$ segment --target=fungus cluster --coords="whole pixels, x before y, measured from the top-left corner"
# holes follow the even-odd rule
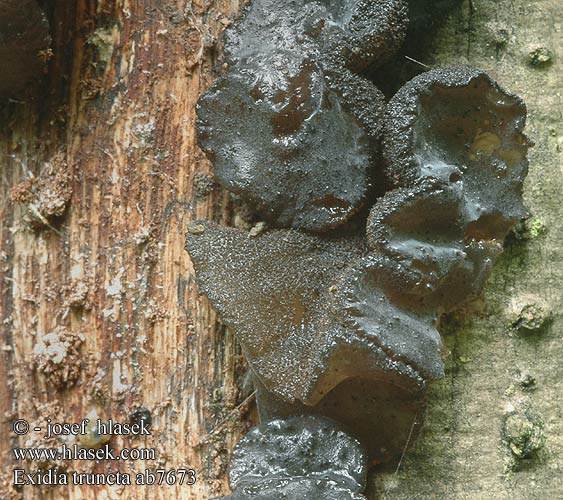
[[[225,186],[251,203],[262,216],[276,225],[320,232],[333,228],[346,221],[377,191],[382,192],[382,177],[377,175],[376,163],[384,109],[383,93],[357,72],[369,65],[381,63],[401,44],[407,21],[406,8],[402,0],[358,1],[345,2],[294,0],[280,4],[279,0],[257,0],[252,2],[232,29],[226,34],[225,61],[230,69],[211,86],[198,105],[198,129],[200,145],[213,161],[217,178]]]
[[[250,203],[274,229],[256,235],[202,221],[190,224],[185,245],[194,263],[199,286],[240,341],[255,378],[260,413],[263,420],[315,412],[345,423],[379,461],[401,452],[409,434],[418,428],[422,416],[427,382],[443,377],[442,344],[436,326],[438,317],[480,293],[508,231],[527,214],[522,202],[522,186],[529,165],[526,156],[530,144],[523,132],[527,109],[520,98],[505,91],[483,71],[462,67],[437,68],[412,79],[386,105],[379,90],[358,72],[387,60],[399,46],[408,21],[403,1],[294,1],[254,0],[226,35],[225,59],[229,69],[201,98],[197,108],[199,142],[214,164],[217,179],[227,188]],[[370,213],[362,220],[362,206]]]

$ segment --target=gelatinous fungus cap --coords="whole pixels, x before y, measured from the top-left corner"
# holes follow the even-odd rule
[[[388,296],[398,303],[418,313],[438,310],[447,311],[479,294],[490,272],[494,259],[502,249],[502,239],[469,237],[467,233],[468,224],[464,222],[464,195],[462,182],[447,183],[433,178],[422,178],[413,187],[396,189],[388,193],[373,206],[367,222],[367,232],[368,244],[374,252],[380,252],[396,263],[394,274],[397,278],[387,290]]]
[[[368,246],[399,261],[415,279],[411,289],[402,289],[403,299],[413,307],[450,309],[479,293],[490,271],[494,258],[502,249],[502,242],[507,233],[526,213],[522,198],[523,183],[528,171],[527,151],[530,143],[523,132],[526,119],[526,108],[521,99],[503,90],[484,72],[463,67],[439,68],[423,74],[406,84],[392,99],[388,107],[384,130],[384,156],[388,175],[399,188],[389,192],[373,206],[367,224]]]
[[[293,500],[297,499],[302,500],[366,500],[365,496],[360,494],[351,492],[334,485],[327,481],[306,479],[273,479],[271,480],[266,480],[259,485],[251,485],[239,488],[233,494],[226,497],[221,497],[222,500]]]
[[[226,33],[225,60],[231,67],[201,98],[197,108],[197,127],[199,144],[212,160],[217,178],[230,190],[252,203],[261,215],[277,225],[315,231],[331,229],[349,219],[362,205],[373,191],[381,190],[383,179],[377,176],[377,159],[384,103],[382,94],[374,85],[353,72],[370,63],[382,61],[400,45],[407,21],[405,3],[399,0],[330,2],[308,1],[254,0],[245,10],[240,20]]]
[[[269,390],[288,402],[300,401],[308,405],[314,405],[339,384],[351,377],[366,376],[384,380],[399,387],[421,388],[426,381],[442,377],[443,367],[440,355],[440,338],[432,323],[432,315],[414,314],[389,301],[385,288],[392,286],[394,263],[374,255],[366,255],[364,238],[351,236],[341,238],[312,236],[293,230],[270,231],[256,237],[249,237],[246,232],[197,221],[189,227],[186,244],[195,266],[198,283],[226,324],[235,331],[254,372]],[[375,269],[368,277],[365,269]]]
[[[330,60],[358,72],[370,65],[379,65],[391,57],[402,45],[408,24],[407,1],[400,0],[253,0],[233,27],[226,31],[225,60],[230,65],[252,61],[264,54],[290,49],[298,45],[309,51],[317,54],[316,60]]]
[[[276,420],[252,429],[236,446],[231,460],[229,477],[233,495],[225,498],[231,500],[248,499],[263,500],[275,498],[318,500],[326,499],[341,500],[364,500],[365,496],[358,494],[365,488],[367,467],[367,463],[365,451],[358,440],[346,433],[341,426],[334,421],[316,416],[294,416],[284,420]]]
[[[407,2],[403,0],[320,0],[315,2],[326,9],[326,19],[319,34],[323,41],[323,49],[332,60],[339,61],[354,71],[362,71],[369,65],[373,67],[386,62],[400,47],[404,40],[408,24],[408,13]]]
[[[383,147],[387,174],[396,186],[412,187],[419,178],[433,178],[460,184],[464,199],[462,207],[464,223],[469,225],[469,235],[476,234],[491,238],[504,238],[510,226],[526,214],[522,199],[522,185],[528,170],[527,152],[530,143],[523,132],[526,119],[526,107],[520,98],[505,91],[484,72],[464,67],[446,67],[423,73],[406,84],[390,101],[385,121]]]
[[[523,132],[527,110],[520,99],[504,91],[484,72],[458,67],[435,69],[412,80],[392,98],[385,116],[384,151],[386,171],[395,187],[373,204],[364,233],[332,236],[306,234],[296,229],[268,231],[252,238],[247,233],[202,222],[191,224],[186,241],[200,287],[225,321],[237,334],[256,380],[259,410],[262,418],[312,412],[330,416],[351,426],[369,447],[370,454],[381,461],[403,449],[408,438],[420,428],[426,382],[443,376],[440,337],[435,325],[438,314],[458,306],[480,292],[508,230],[526,213],[522,201],[522,185],[528,169],[527,150],[530,144]],[[293,217],[308,208],[292,206]],[[342,170],[334,178],[348,179]],[[342,200],[342,191],[330,194]],[[249,186],[257,177],[249,176]]]
[[[216,81],[200,100],[198,107],[198,136],[200,145],[214,163],[215,176],[231,191],[251,202],[262,216],[281,226],[291,226],[314,231],[326,230],[343,222],[358,210],[370,192],[374,181],[373,160],[377,150],[384,107],[382,94],[369,82],[345,70],[327,72],[318,64],[297,51],[274,53],[262,64],[235,70]]]
[[[0,80],[0,98],[16,96],[30,81],[39,77],[45,69],[48,56],[48,50],[51,42],[47,20],[36,0],[0,0],[0,61],[2,61],[2,76]]]

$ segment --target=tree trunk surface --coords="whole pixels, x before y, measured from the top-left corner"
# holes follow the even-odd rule
[[[232,225],[235,221],[231,197],[213,183],[212,166],[195,144],[195,101],[214,79],[221,52],[220,34],[237,17],[238,0],[79,0],[75,2],[53,1],[46,7],[54,40],[49,72],[40,89],[0,110],[0,381],[0,483],[0,499],[209,499],[229,492],[226,473],[231,448],[254,420],[252,395],[243,390],[244,362],[232,334],[223,328],[205,298],[199,294],[183,240],[188,222],[201,217]],[[497,265],[479,307],[466,319],[460,314],[450,319],[444,334],[449,351],[446,378],[432,386],[425,428],[419,441],[397,467],[371,473],[369,499],[563,499],[563,324],[561,316],[563,280],[562,60],[562,14],[559,0],[466,0],[456,7],[435,35],[433,47],[420,62],[426,65],[465,64],[486,70],[506,88],[524,98],[529,109],[528,133],[534,143],[524,197],[533,217],[508,247]],[[13,487],[13,469],[37,470],[38,463],[15,461],[14,447],[59,447],[67,437],[44,440],[45,420],[74,423],[90,417],[128,422],[135,408],[147,407],[153,416],[150,437],[112,437],[111,447],[155,449],[155,461],[81,461],[47,464],[67,471],[134,474],[145,470],[194,468],[197,478],[195,485]],[[538,449],[528,457],[518,457],[520,440],[506,422],[513,417],[526,425],[528,441]],[[11,427],[15,419],[26,419],[32,428],[27,435],[17,436]]]
[[[78,462],[66,464],[68,471],[95,472],[193,468],[198,476],[194,486],[118,486],[23,487],[23,499],[94,498],[208,499],[228,490],[225,474],[229,451],[240,436],[242,401],[236,380],[242,360],[231,335],[218,325],[215,314],[195,286],[190,260],[183,247],[187,223],[200,217],[229,223],[229,199],[211,183],[212,167],[195,145],[195,101],[213,79],[218,36],[238,11],[238,1],[175,1],[171,0],[57,1],[48,12],[55,42],[47,83],[36,93],[44,98],[17,101],[3,111],[0,138],[1,177],[0,306],[1,341],[0,387],[2,499],[18,496],[11,486],[14,467],[35,471],[37,463],[14,462],[11,449],[16,446],[59,446],[59,441],[45,443],[40,432],[18,437],[10,430],[13,419],[22,418],[42,426],[48,416],[55,422],[78,422],[90,416],[128,423],[131,411],[142,406],[152,411],[151,437],[112,439],[111,446],[156,449],[156,462]],[[63,360],[49,355],[49,346],[64,352]]]

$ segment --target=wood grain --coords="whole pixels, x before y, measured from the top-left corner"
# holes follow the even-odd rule
[[[229,451],[240,434],[241,395],[237,385],[243,368],[240,354],[231,334],[224,331],[195,285],[190,260],[184,249],[185,226],[196,217],[229,222],[231,212],[227,195],[209,185],[211,166],[196,146],[194,134],[194,106],[202,90],[212,82],[218,54],[218,37],[239,9],[237,1],[130,0],[69,2],[58,0],[48,10],[54,38],[54,53],[46,80],[20,101],[5,104],[0,112],[0,284],[0,389],[0,469],[3,473],[0,498],[155,498],[206,499],[227,491],[225,471]],[[18,439],[10,430],[14,417],[41,423],[47,416],[56,421],[77,422],[93,414],[123,422],[136,406],[149,407],[154,418],[150,438],[114,438],[111,445],[157,448],[157,462],[66,463],[68,470],[105,472],[184,467],[194,468],[199,476],[195,486],[157,487],[24,487],[22,491],[12,489],[13,446],[57,446],[31,434]],[[62,350],[68,338],[80,344],[77,356],[67,349],[64,361],[46,366],[37,358],[44,338],[54,332]],[[65,369],[78,367],[78,378],[74,384]],[[57,203],[65,209],[61,216],[48,209]],[[68,196],[64,190],[66,173],[70,174]],[[34,471],[37,464],[27,463],[22,467]]]

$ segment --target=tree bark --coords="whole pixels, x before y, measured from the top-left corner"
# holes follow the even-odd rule
[[[525,185],[524,199],[532,215],[519,238],[511,238],[488,283],[480,307],[467,317],[461,314],[451,320],[444,333],[448,354],[446,377],[431,387],[425,430],[421,438],[399,467],[372,476],[371,498],[400,500],[427,499],[484,499],[491,500],[560,499],[563,491],[563,407],[562,320],[561,316],[563,275],[562,134],[562,15],[559,2],[551,0],[475,0],[464,2],[454,10],[442,28],[434,34],[433,47],[420,62],[432,66],[447,64],[465,64],[485,70],[503,86],[524,98],[528,108],[527,134],[536,144],[530,151],[530,171]],[[546,441],[530,458],[520,459],[510,450],[516,438],[505,424],[510,415],[532,423]],[[537,321],[532,328],[517,328],[532,308]]]
[[[79,0],[75,2],[55,0],[46,5],[53,36],[53,54],[44,83],[0,110],[0,380],[0,431],[0,499],[163,498],[207,499],[227,493],[226,468],[231,449],[253,419],[252,397],[242,391],[243,359],[231,333],[222,328],[205,298],[199,295],[183,242],[187,223],[200,217],[232,225],[232,201],[212,183],[212,167],[194,143],[195,102],[214,77],[220,53],[220,34],[240,9],[238,0]],[[421,62],[429,66],[466,63],[486,70],[504,86],[524,98],[529,108],[529,134],[535,142],[525,196],[533,215],[523,236],[508,246],[485,292],[482,308],[467,321],[461,314],[450,322],[444,336],[449,349],[447,378],[433,385],[424,435],[396,469],[372,473],[369,498],[558,499],[563,491],[563,380],[561,318],[563,271],[562,145],[561,120],[561,9],[557,0],[465,0],[449,17]],[[13,488],[13,469],[37,470],[37,463],[14,461],[12,449],[18,446],[60,446],[61,439],[44,441],[40,432],[16,437],[11,424],[17,417],[43,427],[48,416],[55,422],[77,422],[92,416],[128,423],[133,409],[146,406],[152,413],[151,437],[112,438],[112,447],[156,448],[157,460],[50,463],[78,472],[141,472],[147,469],[194,468],[198,480],[193,486],[44,486]],[[528,410],[541,418],[546,442],[530,459],[516,460],[504,425],[508,414],[527,415]],[[535,306],[542,326],[529,334],[517,328],[527,306]]]
[[[229,199],[211,183],[212,167],[196,146],[194,132],[195,102],[213,78],[218,36],[239,8],[237,0],[188,2],[167,0],[57,1],[47,6],[54,40],[49,72],[44,85],[2,108],[0,139],[0,211],[1,300],[0,401],[2,439],[0,443],[1,498],[155,498],[207,499],[227,491],[225,473],[229,450],[240,435],[242,406],[237,381],[242,360],[231,334],[219,327],[216,317],[195,286],[189,258],[183,247],[186,224],[199,217],[230,223]],[[14,467],[35,471],[38,463],[14,462],[11,449],[16,446],[59,446],[59,440],[45,442],[37,432],[18,438],[10,428],[16,417],[43,426],[48,416],[55,422],[77,422],[94,415],[126,423],[135,407],[146,407],[153,413],[152,434],[149,438],[112,438],[111,446],[156,448],[156,462],[77,462],[63,465],[70,471],[138,471],[186,467],[195,469],[198,481],[192,486],[115,486],[25,487],[19,491],[11,487]],[[47,343],[65,354],[62,359],[51,355]]]

